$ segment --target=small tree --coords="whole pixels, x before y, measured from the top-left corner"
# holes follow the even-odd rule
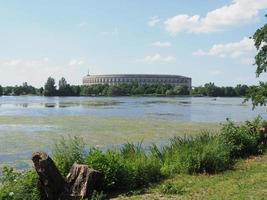
[[[263,73],[267,71],[267,24],[264,25],[264,26],[260,28],[254,33],[253,38],[255,46],[258,51],[256,56],[255,57],[255,64],[257,67],[256,72],[256,76],[258,77]],[[259,82],[261,83],[257,86],[251,87],[249,88],[247,97],[246,97],[245,101],[247,101],[251,99],[253,104],[253,108],[254,108],[259,105],[262,106],[266,106],[267,102],[267,82]]]
[[[51,77],[50,76],[47,80],[47,81],[44,87],[44,96],[55,96],[57,93],[55,83],[55,79]]]

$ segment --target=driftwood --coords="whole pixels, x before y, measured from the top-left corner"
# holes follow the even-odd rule
[[[101,188],[102,178],[101,173],[97,171],[88,167],[87,165],[83,165],[77,164],[75,163],[70,170],[70,171],[66,178],[69,188],[69,192],[70,196],[75,197],[83,197],[81,198],[89,197],[91,196],[94,190],[100,190]]]
[[[46,153],[42,152],[33,153],[32,160],[37,173],[38,173],[39,177],[38,187],[40,191],[41,195],[41,200],[57,200],[76,199],[81,197],[86,198],[91,196],[94,190],[101,190],[102,181],[102,177],[100,172],[90,168],[86,165],[80,165],[75,163],[72,167],[69,173],[65,179],[60,173],[53,161]]]

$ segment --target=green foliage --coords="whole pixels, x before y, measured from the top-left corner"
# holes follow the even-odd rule
[[[161,165],[157,160],[151,157],[147,156],[144,150],[141,146],[136,146],[133,144],[126,144],[120,151],[112,150],[106,151],[108,152],[103,152],[97,149],[91,149],[87,158],[86,159],[86,163],[93,168],[98,170],[103,173],[104,177],[104,190],[125,189],[133,189],[143,187],[147,185],[152,182],[159,180],[161,176],[160,169]]]
[[[113,85],[115,86],[109,86],[107,91],[107,95],[110,96],[125,96],[127,94],[125,90],[124,90],[122,86],[118,85]]]
[[[10,183],[17,179],[21,176],[21,173],[17,172],[14,171],[14,168],[6,166],[4,166],[2,170],[2,173],[0,177],[0,183]]]
[[[107,197],[102,191],[100,192],[94,191],[90,199],[91,200],[106,200],[107,198]]]
[[[169,183],[166,183],[162,185],[161,184],[160,191],[161,193],[165,194],[178,195],[182,195],[185,191],[184,187],[182,186],[177,185],[167,182]]]
[[[64,77],[59,80],[58,89],[56,89],[55,80],[49,76],[44,88],[35,88],[25,83],[21,86],[11,86],[3,87],[2,92],[5,95],[29,95],[60,96],[135,96],[133,95],[142,96],[180,96],[189,95],[196,96],[229,97],[244,96],[254,92],[255,86],[248,87],[247,85],[240,85],[240,84],[235,87],[219,87],[212,83],[207,83],[203,86],[195,87],[192,89],[182,85],[180,86],[175,86],[167,84],[138,84],[137,82],[133,82],[128,84],[122,84],[112,85],[104,84],[106,85],[99,84],[87,86],[83,85],[69,85]],[[0,96],[1,94],[1,86],[0,88]],[[266,95],[266,89],[264,94],[262,95]],[[250,90],[250,93],[247,92]]]
[[[225,145],[219,138],[217,135],[213,136],[205,132],[194,138],[192,137],[183,137],[185,138],[177,137],[173,138],[170,142],[171,142],[170,146],[165,149],[164,156],[164,164],[162,170],[164,174],[170,175],[174,173],[187,173],[191,174],[196,173],[214,173],[222,171],[227,169],[231,166],[232,162],[229,149]]]
[[[246,96],[245,102],[246,101],[251,100],[253,105],[253,109],[257,106],[266,106],[267,104],[267,82],[261,82],[260,81],[259,86],[253,86],[249,88],[248,93]]]
[[[82,86],[81,89],[81,95],[84,96],[124,96],[141,95],[164,96],[183,95],[187,95],[189,94],[189,90],[190,89],[185,86],[175,86],[164,84],[139,84],[134,82],[132,83],[127,84],[109,85],[100,85]]]
[[[226,87],[219,87],[217,86],[213,83],[206,83],[204,86],[196,87],[192,89],[190,94],[193,96],[201,96],[220,97],[229,97],[246,96],[250,87],[246,86],[248,85],[243,85],[239,84],[235,87],[228,86]]]
[[[254,33],[253,38],[256,49],[257,47],[258,52],[255,58],[256,63],[257,67],[256,73],[258,77],[261,73],[266,72],[267,68],[267,24],[264,25],[264,26],[260,28]]]
[[[50,76],[47,80],[46,84],[45,82],[44,91],[44,96],[54,96],[58,93],[57,92],[55,84],[55,79],[51,77]]]
[[[20,86],[16,86],[18,85],[11,87],[13,86],[2,87],[2,93],[0,88],[0,93],[4,95],[17,95],[15,96],[24,95],[36,95],[38,91],[38,89],[37,89],[32,86],[27,84],[27,82],[25,82]]]
[[[267,71],[267,24],[264,25],[264,26],[260,28],[255,32],[253,36],[254,44],[258,51],[257,50],[257,54],[255,57],[255,64],[257,67],[256,72],[256,76],[258,77],[263,73]],[[246,100],[245,101],[251,100],[253,104],[253,109],[257,106],[266,106],[267,100],[267,82],[260,82],[258,86],[254,86],[250,88],[249,92],[246,96]]]
[[[231,156],[236,158],[249,156],[250,155],[254,154],[254,155],[262,153],[264,149],[263,141],[261,139],[261,134],[259,131],[260,125],[261,127],[261,122],[260,118],[258,118],[251,122],[247,120],[244,124],[238,125],[228,120],[226,124],[224,124],[223,128],[222,128],[220,137],[222,138],[222,139],[227,145],[231,152]]]
[[[104,181],[103,185],[105,190],[107,190],[117,188],[121,185],[120,182],[123,182],[123,179],[126,174],[127,176],[127,171],[125,171],[124,164],[122,158],[119,153],[118,153],[114,151],[108,151],[105,153],[97,149],[94,148],[90,150],[89,154],[86,159],[86,164],[95,169],[100,171],[104,176]]]
[[[151,154],[146,153],[145,149],[142,147],[142,143],[132,144],[134,143],[127,143],[122,147],[120,151],[126,165],[126,167],[129,171],[129,175],[132,176],[131,179],[127,180],[128,183],[130,188],[138,188],[143,187],[148,185],[149,183],[158,181],[163,177],[160,170],[161,168],[161,164],[156,157],[152,156],[151,155]]]
[[[34,171],[20,172],[22,173],[16,172],[14,172],[14,170],[9,168],[8,171],[6,168],[7,171],[3,172],[4,177],[4,182],[0,182],[0,199],[7,200],[39,200],[40,196],[37,187],[37,182],[38,180],[36,172]]]
[[[185,137],[175,137],[171,139],[169,144],[164,145],[160,147],[153,145],[148,148],[143,147],[142,142],[137,144],[129,143],[125,144],[119,149],[112,149],[105,151],[93,148],[85,154],[84,149],[85,145],[82,139],[75,137],[63,138],[56,143],[53,149],[53,158],[57,166],[63,175],[67,174],[71,166],[76,162],[85,164],[99,171],[103,174],[103,191],[108,192],[118,190],[123,190],[130,191],[149,186],[151,183],[159,181],[165,177],[181,174],[217,173],[231,168],[237,159],[262,153],[266,145],[266,136],[258,130],[260,127],[265,126],[267,122],[258,118],[253,121],[248,121],[241,124],[236,124],[228,120],[223,126],[222,130],[217,134],[207,132],[203,132],[199,135],[195,137],[183,136]],[[37,188],[37,176],[35,172],[31,171],[24,173],[15,172],[12,168],[4,167],[0,181],[0,199],[16,200],[23,199],[39,199],[39,194]],[[184,187],[166,183],[159,189],[166,194],[183,194],[185,190]],[[104,194],[95,192],[92,199],[106,199]]]
[[[4,95],[3,94],[3,88],[0,84],[0,96]]]
[[[76,137],[70,137],[70,135],[67,139],[62,137],[59,141],[55,143],[53,149],[52,153],[53,155],[53,159],[56,165],[62,174],[62,175],[66,176],[69,171],[71,167],[75,162],[80,164],[84,162],[85,150],[85,144],[82,138]]]

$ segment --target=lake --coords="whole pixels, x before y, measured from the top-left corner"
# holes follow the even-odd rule
[[[169,138],[175,135],[196,134],[205,129],[218,131],[220,127],[220,123],[225,122],[227,117],[236,122],[253,119],[259,115],[263,118],[267,120],[267,111],[266,107],[260,107],[253,110],[250,103],[243,104],[243,98],[220,98],[188,97],[113,97],[39,97],[31,96],[9,97],[4,96],[0,98],[0,164],[10,164],[14,165],[18,168],[27,168],[29,165],[29,160],[32,152],[41,150],[50,152],[51,147],[56,140],[63,136],[76,135],[84,138],[88,145],[103,148],[115,147],[128,141],[136,142],[141,140],[145,144],[167,142]]]

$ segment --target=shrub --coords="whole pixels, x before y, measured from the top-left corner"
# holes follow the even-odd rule
[[[9,183],[14,181],[19,178],[22,174],[20,173],[15,171],[14,168],[6,166],[4,166],[2,170],[2,172],[0,178],[0,183],[4,184],[5,183]]]
[[[261,124],[261,120],[262,119],[258,118],[253,121],[247,121],[244,123],[240,125],[238,125],[227,119],[227,123],[223,125],[223,127],[221,131],[221,137],[223,141],[227,144],[230,149],[231,153],[231,156],[235,158],[244,157],[254,154],[258,154],[262,153],[264,149],[264,145],[259,128]]]
[[[80,164],[84,162],[85,152],[85,144],[82,138],[77,137],[73,137],[73,138],[69,136],[66,140],[63,136],[58,142],[57,141],[54,145],[52,153],[53,155],[53,161],[54,159],[56,165],[62,174],[62,175],[66,176],[69,171],[71,167],[75,162],[80,163]]]
[[[197,173],[213,173],[222,171],[229,168],[233,161],[230,156],[230,152],[228,148],[226,148],[225,144],[221,141],[217,135],[213,136],[206,132],[196,137],[183,137],[185,138],[177,137],[171,139],[171,143],[169,147],[165,150],[164,155],[164,163],[162,171],[165,175],[170,175],[174,173],[190,173],[188,174]]]
[[[104,186],[105,190],[120,189],[135,189],[141,187],[146,186],[150,183],[159,180],[161,177],[161,170],[160,172],[161,165],[158,160],[145,154],[145,150],[141,147],[141,143],[138,145],[128,143],[122,147],[120,151],[112,150],[106,151],[108,152],[103,152],[97,149],[92,149],[86,159],[86,163],[93,168],[103,173],[104,177]]]
[[[94,148],[90,150],[89,154],[86,159],[86,164],[95,169],[100,171],[104,176],[104,181],[103,185],[105,190],[109,190],[117,188],[120,188],[123,184],[123,179],[128,176],[127,171],[123,162],[123,160],[121,156],[118,152],[112,151],[110,150],[106,152],[105,153],[98,149]]]
[[[21,172],[23,173],[15,172],[12,168],[12,172],[9,170],[8,174],[3,173],[3,174],[5,181],[0,184],[0,199],[11,200],[38,200],[40,199],[40,195],[37,186],[38,177],[35,171],[30,170],[26,172]]]
[[[146,153],[146,151],[142,147],[142,143],[137,143],[136,145],[132,143],[128,143],[123,146],[121,150],[121,153],[125,161],[126,166],[127,164],[127,169],[130,170],[130,173],[132,177],[131,180],[128,180],[128,184],[130,184],[130,188],[137,188],[145,186],[152,182],[156,182],[162,178],[162,175],[160,170],[162,165],[158,160],[158,159],[150,154]]]

